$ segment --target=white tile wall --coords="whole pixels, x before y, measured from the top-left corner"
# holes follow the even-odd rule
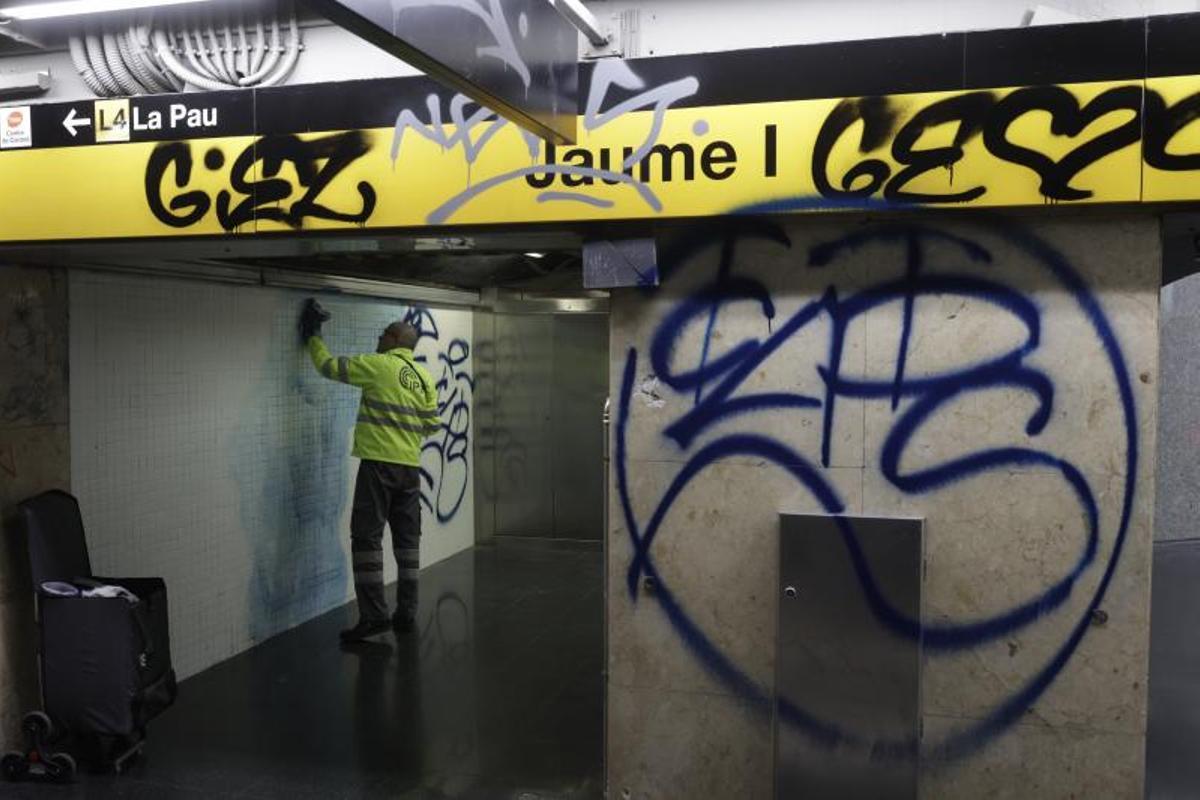
[[[71,425],[72,483],[82,505],[95,572],[112,576],[163,576],[169,588],[174,659],[180,676],[189,676],[350,599],[348,520],[356,462],[348,456],[359,391],[318,377],[297,338],[296,323],[304,294],[283,290],[77,272],[71,275]],[[426,333],[417,349],[450,405],[442,418],[466,438],[440,434],[424,454],[423,466],[429,473],[421,562],[426,566],[474,544],[474,514],[470,467],[471,313],[464,311],[416,311]],[[372,351],[381,328],[412,310],[398,303],[335,297],[321,300],[334,315],[325,339],[336,355]],[[388,580],[394,579],[395,563],[388,563]]]

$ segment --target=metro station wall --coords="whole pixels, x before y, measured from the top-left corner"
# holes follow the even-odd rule
[[[170,592],[173,645],[177,671],[188,676],[351,599],[348,523],[357,462],[349,454],[359,391],[319,377],[298,340],[295,324],[304,294],[287,290],[76,272],[71,274],[71,477],[86,519],[94,567],[98,574],[165,576]],[[321,298],[334,315],[325,338],[335,355],[373,351],[381,328],[413,313],[424,333],[417,349],[439,386],[446,429],[431,441],[424,455],[422,566],[426,566],[471,546],[475,542],[471,427],[472,323],[470,311],[412,309],[399,303],[349,298]],[[395,580],[395,563],[387,558],[387,580]]]
[[[1158,346],[1159,239],[1156,219],[1097,215],[1085,219],[733,220],[659,238],[663,287],[615,291],[612,316],[613,479],[609,517],[608,782],[613,797],[772,797],[772,716],[818,745],[863,758],[921,759],[922,797],[1141,797],[1143,779]],[[814,718],[805,696],[774,697],[780,512],[924,518],[926,560],[921,619],[898,617],[868,563],[858,577],[863,598],[885,632],[924,641],[921,740],[871,728],[874,721]]]
[[[68,287],[67,271],[0,263],[0,751],[25,747],[20,728],[21,715],[40,706],[37,671],[37,632],[25,532],[16,504],[45,490],[70,488],[69,440]]]

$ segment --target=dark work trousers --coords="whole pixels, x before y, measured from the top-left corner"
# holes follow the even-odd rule
[[[361,619],[373,621],[387,620],[388,610],[384,590],[383,532],[386,523],[391,525],[393,548],[399,574],[397,589],[397,619],[415,620],[418,604],[419,546],[421,534],[420,473],[417,467],[367,460],[362,460],[358,471],[351,520],[352,553],[355,587]]]

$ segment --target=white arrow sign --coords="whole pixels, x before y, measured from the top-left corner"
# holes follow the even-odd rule
[[[80,118],[77,114],[76,109],[72,107],[63,122],[63,125],[73,138],[78,135],[78,128],[84,126],[89,126],[93,123],[91,118]]]

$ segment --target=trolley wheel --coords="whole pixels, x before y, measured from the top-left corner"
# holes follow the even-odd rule
[[[15,782],[23,780],[29,775],[30,769],[30,765],[26,757],[23,753],[15,752],[7,752],[0,761],[0,768],[6,781]]]
[[[69,753],[59,752],[49,756],[47,764],[47,773],[51,780],[57,783],[74,783],[77,771],[77,765],[75,760]]]
[[[23,719],[22,726],[25,733],[32,739],[32,743],[39,745],[50,740],[54,731],[53,721],[44,713],[37,710],[26,714]]]
[[[138,739],[130,739],[127,743],[129,747],[112,762],[113,770],[118,775],[124,774],[142,758],[144,757],[144,739],[136,738]]]

